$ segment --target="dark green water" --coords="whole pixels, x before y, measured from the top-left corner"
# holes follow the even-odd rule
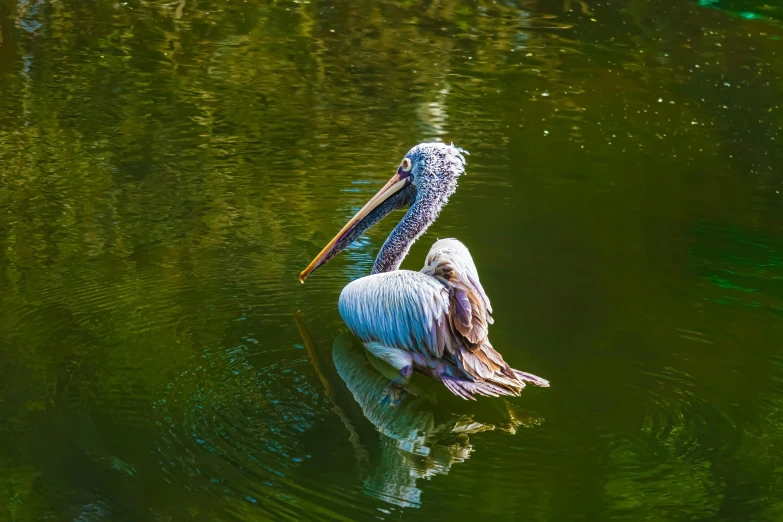
[[[337,2],[0,0],[0,520],[400,520],[671,521],[774,521],[783,519],[783,209],[783,10],[776,2],[712,0],[525,1]],[[397,216],[388,219],[300,286],[296,276],[344,223],[389,177],[412,144],[434,140],[452,141],[470,151],[468,174],[440,218],[402,266],[418,270],[435,238],[455,236],[470,248],[496,312],[490,339],[512,365],[551,379],[551,389],[525,389],[521,398],[462,402],[421,377],[397,409],[379,408],[378,395],[387,381],[347,336],[335,306],[340,290],[350,279],[366,274]]]

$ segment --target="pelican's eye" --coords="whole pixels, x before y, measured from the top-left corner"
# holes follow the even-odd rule
[[[409,172],[411,168],[412,164],[411,160],[407,157],[403,159],[400,167],[402,171],[407,172]]]

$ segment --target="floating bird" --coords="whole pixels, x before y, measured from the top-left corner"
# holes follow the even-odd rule
[[[386,240],[377,257],[370,275],[352,281],[341,292],[338,305],[343,320],[370,352],[399,371],[397,385],[405,384],[414,370],[440,381],[454,394],[465,399],[475,399],[476,394],[488,396],[518,395],[527,382],[540,386],[549,386],[548,380],[511,368],[489,342],[488,327],[492,322],[490,301],[481,285],[477,271],[468,249],[457,239],[441,239],[431,247],[421,272],[397,270],[412,245],[435,220],[456,189],[458,177],[464,173],[465,160],[462,149],[441,143],[422,143],[412,148],[403,159],[393,177],[338,233],[299,276],[301,281],[344,249],[364,232],[394,210],[409,207],[408,211]]]

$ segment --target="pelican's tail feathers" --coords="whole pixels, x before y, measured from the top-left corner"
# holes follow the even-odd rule
[[[446,375],[442,375],[441,379],[444,385],[455,395],[467,400],[475,400],[475,395],[481,395],[495,397],[503,395],[518,396],[521,388],[525,386],[522,382],[520,388],[515,388],[493,383],[488,381],[473,381],[466,379]]]
[[[523,383],[529,383],[541,387],[549,387],[550,385],[549,381],[536,375],[529,373],[510,368],[513,373],[517,379]]]

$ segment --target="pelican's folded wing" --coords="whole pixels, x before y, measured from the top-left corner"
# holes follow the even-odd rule
[[[421,272],[434,277],[446,285],[451,286],[450,318],[456,330],[472,345],[480,345],[488,337],[488,325],[493,323],[491,315],[492,311],[489,299],[482,286],[474,263],[467,248],[457,239],[444,239],[436,242],[431,248]]]
[[[436,242],[429,251],[423,268],[421,272],[434,278],[443,284],[449,291],[449,307],[447,316],[452,342],[445,345],[451,349],[463,370],[474,378],[505,381],[502,375],[507,366],[501,355],[493,349],[488,339],[488,328],[493,322],[490,301],[480,282],[477,270],[468,249],[457,239],[444,239]],[[516,384],[516,380],[512,373],[508,372],[509,384]]]

